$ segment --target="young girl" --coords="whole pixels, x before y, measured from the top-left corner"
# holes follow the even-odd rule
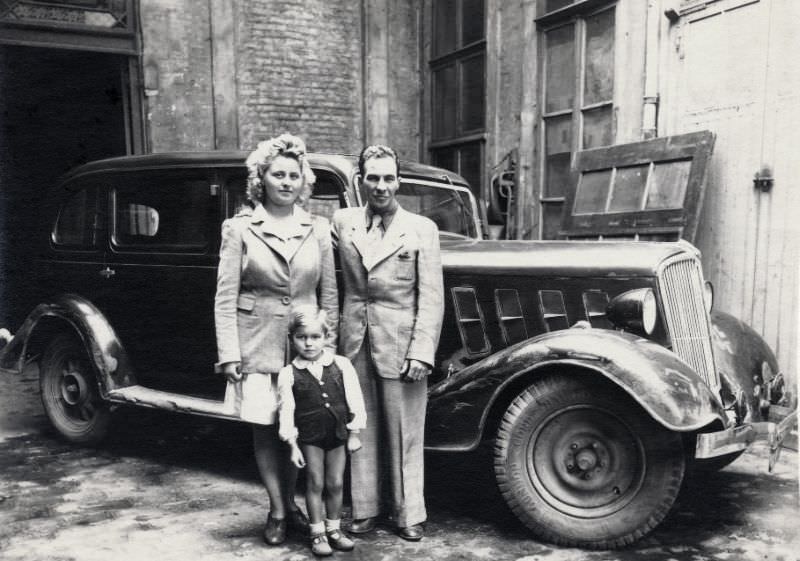
[[[291,461],[298,467],[307,467],[306,500],[310,520],[311,548],[314,555],[325,556],[331,555],[333,550],[348,551],[353,550],[354,542],[342,532],[340,527],[343,481],[346,459],[345,444],[351,454],[361,448],[358,432],[365,427],[366,415],[363,398],[356,373],[350,361],[345,357],[333,354],[324,348],[328,333],[325,312],[315,306],[305,305],[294,308],[289,323],[289,336],[298,356],[279,372],[277,384],[279,436],[291,446]],[[325,491],[325,517],[323,522],[323,491]]]

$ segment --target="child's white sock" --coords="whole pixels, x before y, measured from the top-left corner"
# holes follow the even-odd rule
[[[341,519],[336,519],[332,520],[326,518],[324,522],[326,532],[329,532],[340,529]]]
[[[318,523],[310,523],[310,531],[311,535],[316,535],[321,534],[325,532],[326,526],[325,522],[320,522]]]

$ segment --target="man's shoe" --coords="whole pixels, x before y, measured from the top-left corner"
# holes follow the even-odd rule
[[[420,541],[423,537],[424,532],[422,527],[420,524],[406,527],[398,527],[397,532],[398,536],[408,541]]]
[[[269,514],[263,533],[263,538],[266,543],[270,545],[278,545],[283,543],[286,538],[286,519],[275,519]]]
[[[376,518],[372,517],[373,518],[354,519],[351,524],[350,528],[350,532],[356,534],[362,534],[370,532],[374,530],[376,525]]]
[[[310,532],[309,520],[303,512],[298,508],[289,510],[286,519],[288,528],[304,536],[308,536]]]
[[[337,530],[326,531],[328,542],[333,549],[340,551],[352,551],[356,543],[340,530],[336,529]]]
[[[317,556],[328,556],[332,555],[333,551],[331,547],[328,542],[326,535],[324,534],[316,534],[311,536],[311,549],[313,554]]]

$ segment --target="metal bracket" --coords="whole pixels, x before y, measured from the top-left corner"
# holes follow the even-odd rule
[[[754,187],[763,192],[769,192],[772,188],[774,184],[774,179],[772,175],[772,171],[770,167],[764,164],[760,170],[755,173],[753,181]]]

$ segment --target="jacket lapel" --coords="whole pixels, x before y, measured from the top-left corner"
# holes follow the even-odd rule
[[[287,261],[291,262],[294,257],[302,246],[308,239],[313,229],[313,220],[311,215],[306,211],[300,207],[296,206],[294,209],[294,216],[298,219],[299,227],[296,235],[301,238],[300,243],[295,244],[291,244],[291,250]]]
[[[362,259],[364,263],[365,268],[369,271],[400,249],[403,245],[407,229],[406,218],[407,214],[402,207],[398,207],[396,213],[382,239],[379,244],[368,252],[369,259]]]
[[[369,254],[369,245],[367,237],[366,224],[367,217],[366,212],[366,207],[364,207],[364,212],[354,213],[354,219],[351,225],[351,238],[353,245],[362,257],[362,262]]]
[[[250,231],[278,255],[288,264],[292,259],[302,244],[312,231],[312,223],[311,216],[304,210],[297,206],[293,210],[295,216],[298,220],[297,228],[295,232],[290,232],[291,237],[299,236],[303,240],[298,244],[287,244],[283,242],[276,232],[274,232],[267,213],[263,205],[257,205],[252,214],[249,227]]]

